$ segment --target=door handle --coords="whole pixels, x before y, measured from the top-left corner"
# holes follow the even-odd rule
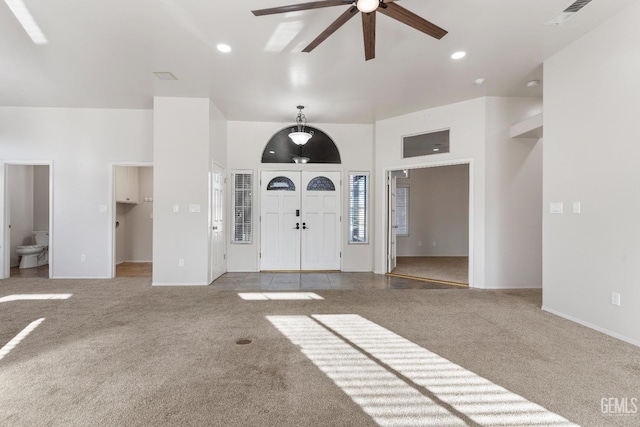
[[[296,223],[296,227],[293,229],[299,230],[300,228],[300,227],[299,223]]]
[[[213,226],[212,228],[213,230],[217,230],[219,228],[217,226]]]
[[[302,228],[306,230],[307,229],[309,229],[309,227],[307,227],[305,222],[303,222],[303,227]]]

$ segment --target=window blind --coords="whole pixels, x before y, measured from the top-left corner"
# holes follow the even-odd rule
[[[369,193],[369,173],[350,173],[349,178],[349,243],[357,243],[364,244],[368,243],[369,220],[368,215]]]
[[[398,186],[396,189],[396,214],[397,226],[398,226],[396,234],[398,236],[409,236],[409,186]]]
[[[253,175],[252,171],[244,171],[240,172],[232,172],[232,178],[233,198],[232,202],[233,222],[231,229],[232,230],[231,243],[252,243],[253,239],[252,208]]]

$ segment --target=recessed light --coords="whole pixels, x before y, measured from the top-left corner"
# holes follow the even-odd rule
[[[479,86],[483,85],[485,81],[485,79],[483,78],[479,78],[473,81],[474,85]]]
[[[433,151],[436,152],[437,152],[441,150],[438,148],[433,148]]]
[[[464,58],[466,56],[466,52],[462,51],[457,51],[459,52],[454,52],[451,56],[451,58],[455,60]]]
[[[216,46],[219,51],[224,53],[228,53],[232,51],[232,49],[229,45],[222,43],[221,43]]]
[[[177,77],[170,72],[165,72],[153,72],[154,76],[155,74],[157,78],[161,80],[178,80]]]
[[[539,80],[529,80],[526,85],[530,88],[534,88],[538,86],[539,86],[540,82]]]
[[[22,0],[5,0],[5,2],[34,43],[38,45],[43,45],[49,42]]]
[[[275,154],[275,151],[271,151],[273,150],[269,151],[270,154]]]

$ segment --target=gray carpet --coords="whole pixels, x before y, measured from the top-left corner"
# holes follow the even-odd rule
[[[640,426],[640,415],[614,416],[601,414],[602,398],[640,398],[640,349],[539,310],[540,291],[416,290],[315,290],[324,300],[282,301],[241,301],[236,292],[202,288],[172,287],[151,288],[149,279],[123,278],[111,280],[75,280],[11,279],[0,281],[0,296],[30,293],[73,293],[69,300],[0,302],[0,347],[7,343],[26,326],[40,317],[46,319],[0,361],[0,425],[15,426],[157,425],[268,426],[375,426],[373,419],[266,317],[319,314],[356,314],[575,423],[586,426]],[[431,392],[414,384],[410,387],[427,397]],[[251,339],[251,344],[237,345],[237,339]],[[397,372],[381,364],[385,370],[399,376]]]

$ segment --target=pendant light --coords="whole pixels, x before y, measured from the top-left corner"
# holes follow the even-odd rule
[[[306,132],[305,128],[307,121],[305,116],[302,112],[305,106],[299,105],[297,107],[299,111],[296,117],[296,121],[297,129],[298,130],[294,129],[289,133],[289,137],[296,145],[301,146],[305,145],[313,136],[313,132]]]

